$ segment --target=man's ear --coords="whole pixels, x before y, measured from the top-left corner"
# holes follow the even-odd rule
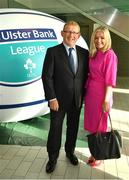
[[[78,40],[80,38],[81,34],[79,32],[78,36]]]
[[[61,33],[62,38],[64,33],[62,30]]]

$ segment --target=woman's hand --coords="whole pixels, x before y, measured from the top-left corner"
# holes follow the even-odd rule
[[[110,108],[110,103],[108,101],[104,101],[102,107],[103,108],[103,112],[109,112]]]
[[[104,101],[102,106],[103,112],[109,112],[110,108],[110,101],[112,94],[112,86],[107,86],[105,92],[105,96]]]

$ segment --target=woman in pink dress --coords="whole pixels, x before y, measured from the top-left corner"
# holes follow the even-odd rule
[[[111,39],[109,31],[106,27],[100,26],[93,33],[91,37],[90,52],[90,58],[89,65],[90,71],[88,80],[85,86],[86,91],[85,96],[84,120],[84,127],[89,133],[93,133],[97,131],[104,132],[108,131],[107,130],[107,126],[108,114],[111,108],[113,102],[112,99],[112,92],[113,86],[114,88],[116,84],[117,68],[117,57],[112,48],[111,47]],[[91,157],[89,158],[87,163],[92,166],[94,166],[100,164],[100,161],[95,160],[95,159],[91,154]],[[100,126],[99,124],[101,119],[102,119]],[[98,130],[98,124],[100,128]]]

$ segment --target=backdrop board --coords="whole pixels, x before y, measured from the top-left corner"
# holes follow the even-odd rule
[[[36,11],[24,9],[0,9],[0,72],[0,122],[6,122],[19,121],[24,120],[43,115],[49,113],[48,102],[45,100],[43,86],[41,78],[42,69],[45,55],[46,51],[48,47],[54,46],[62,42],[62,38],[60,32],[62,30],[64,23],[62,20],[48,14]],[[77,44],[87,49],[87,44],[81,36],[77,43]]]

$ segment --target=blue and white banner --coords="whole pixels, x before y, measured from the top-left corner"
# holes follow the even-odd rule
[[[60,33],[63,27],[64,23],[63,21],[53,16],[43,13],[37,11],[33,11],[24,9],[1,9],[0,12],[0,75],[0,122],[8,122],[25,120],[34,117],[43,115],[49,112],[47,101],[45,100],[43,86],[41,76],[44,60],[45,54],[48,47],[54,46],[62,42],[62,37]],[[78,45],[87,48],[86,43],[81,36],[78,41]]]

